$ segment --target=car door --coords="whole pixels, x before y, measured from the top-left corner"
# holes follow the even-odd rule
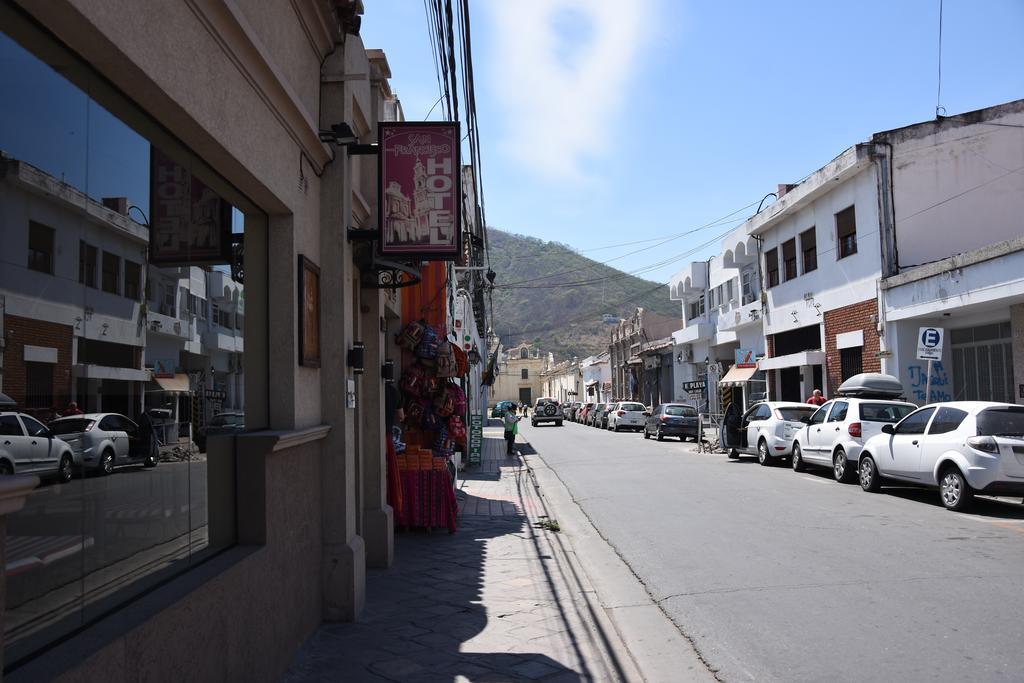
[[[57,456],[52,444],[53,439],[45,425],[28,415],[19,415],[24,426],[27,442],[28,451],[31,467],[35,470],[56,468]]]
[[[833,404],[831,401],[824,404],[812,415],[806,431],[806,437],[801,444],[801,448],[804,454],[805,459],[820,459],[819,453],[823,447],[822,444],[826,438],[824,431],[826,419],[830,412]]]
[[[821,429],[818,445],[815,455],[822,460],[832,461],[832,454],[837,443],[844,435],[845,422],[849,411],[849,401],[835,400],[826,420]]]
[[[884,474],[904,479],[917,480],[921,478],[921,464],[922,444],[928,424],[935,412],[936,407],[925,407],[916,411],[897,424],[889,440],[890,447],[889,454],[889,461],[886,468],[881,462],[877,463],[880,471]]]
[[[929,480],[934,472],[935,466],[941,456],[951,448],[956,446],[957,439],[954,433],[968,415],[967,411],[947,406],[940,406],[928,427],[927,431],[920,443],[920,459],[918,469],[920,478]]]
[[[122,462],[128,459],[130,446],[129,438],[127,432],[122,423],[120,416],[116,415],[108,415],[102,419],[98,426],[100,430],[106,433],[107,437],[113,445],[115,453],[115,461]]]
[[[4,453],[11,461],[15,472],[32,468],[32,460],[30,442],[17,415],[10,414],[0,416],[0,452]]]
[[[657,423],[664,408],[664,405],[658,405],[651,411],[650,415],[645,418],[645,431],[648,433],[654,433],[657,429]]]
[[[767,404],[763,403],[753,407],[748,419],[746,431],[745,448],[745,452],[753,452],[757,445],[759,432],[763,425],[763,421],[767,419],[770,415],[770,409]]]

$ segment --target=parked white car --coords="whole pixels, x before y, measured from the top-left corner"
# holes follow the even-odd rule
[[[881,433],[884,426],[894,424],[915,410],[917,406],[906,402],[881,399],[867,399],[851,397],[843,397],[829,401],[816,410],[796,436],[791,464],[795,471],[803,471],[807,465],[831,468],[835,479],[840,482],[849,482],[855,479],[858,459],[864,444],[869,438]]]
[[[625,401],[616,403],[608,412],[607,425],[607,429],[618,432],[624,429],[630,429],[638,432],[642,430],[645,424],[647,408],[643,404],[635,402]]]
[[[101,474],[110,474],[116,466],[141,463],[148,467],[155,467],[158,461],[158,452],[156,441],[151,432],[147,437],[136,423],[123,415],[112,413],[96,413],[61,418],[51,422],[50,429],[53,434],[70,445],[76,456],[76,463],[85,469],[94,470]]]
[[[736,433],[730,430],[727,439],[730,450],[729,457],[735,459],[741,454],[755,454],[760,464],[764,466],[770,465],[777,459],[789,456],[797,433],[804,425],[802,418],[808,417],[816,410],[815,406],[802,403],[770,401],[753,405],[740,417],[740,424]]]
[[[975,494],[1024,496],[1024,406],[1003,403],[962,401],[928,405],[910,414],[897,424],[884,426],[883,433],[868,439],[860,456],[858,471],[861,488],[875,493],[887,479],[939,488],[942,505],[951,510],[961,511],[970,507]]]
[[[75,463],[74,454],[69,445],[54,436],[48,428],[36,419],[26,414],[5,411],[0,413],[0,475],[31,473],[43,476],[54,475],[62,482],[70,481]]]

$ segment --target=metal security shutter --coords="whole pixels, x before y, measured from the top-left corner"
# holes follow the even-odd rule
[[[1014,402],[1013,389],[1013,363],[1010,324],[1006,322],[951,331],[954,395],[954,400],[972,400]]]
[[[858,347],[845,348],[840,350],[841,372],[841,380],[844,381],[854,376],[863,372],[863,347],[857,346]]]

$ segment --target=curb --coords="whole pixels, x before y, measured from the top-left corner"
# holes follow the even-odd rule
[[[685,681],[715,681],[716,677],[702,659],[690,640],[684,636],[653,599],[643,584],[612,546],[601,536],[555,471],[551,469],[540,455],[532,455],[525,459],[539,496],[549,509],[551,517],[557,520],[568,543],[566,552],[594,590],[602,617],[611,624],[629,658],[647,683],[673,683]]]

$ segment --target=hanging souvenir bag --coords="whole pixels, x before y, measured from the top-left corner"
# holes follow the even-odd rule
[[[455,377],[463,377],[468,374],[469,368],[468,356],[466,352],[456,344],[451,345],[456,365]]]
[[[439,344],[437,360],[437,376],[444,378],[458,377],[458,368],[455,354],[454,353],[454,345],[446,341]]]
[[[465,394],[461,387],[456,384],[448,383],[445,388],[446,393],[453,404],[453,414],[458,415],[465,415],[467,408],[467,399]]]
[[[400,387],[405,394],[413,397],[425,395],[429,388],[425,370],[421,367],[417,365],[413,365],[404,371],[400,381]]]
[[[450,417],[455,411],[455,404],[450,395],[447,391],[442,391],[434,398],[434,411],[441,417]]]
[[[456,443],[465,446],[467,438],[467,433],[465,425],[460,417],[456,415],[449,418],[449,434],[451,439]]]
[[[423,326],[423,330],[422,337],[419,343],[415,348],[415,352],[416,356],[428,364],[433,365],[438,355],[440,341],[436,333],[430,326]]]
[[[395,338],[396,344],[402,348],[412,351],[418,346],[422,339],[426,326],[418,321],[410,321]]]

